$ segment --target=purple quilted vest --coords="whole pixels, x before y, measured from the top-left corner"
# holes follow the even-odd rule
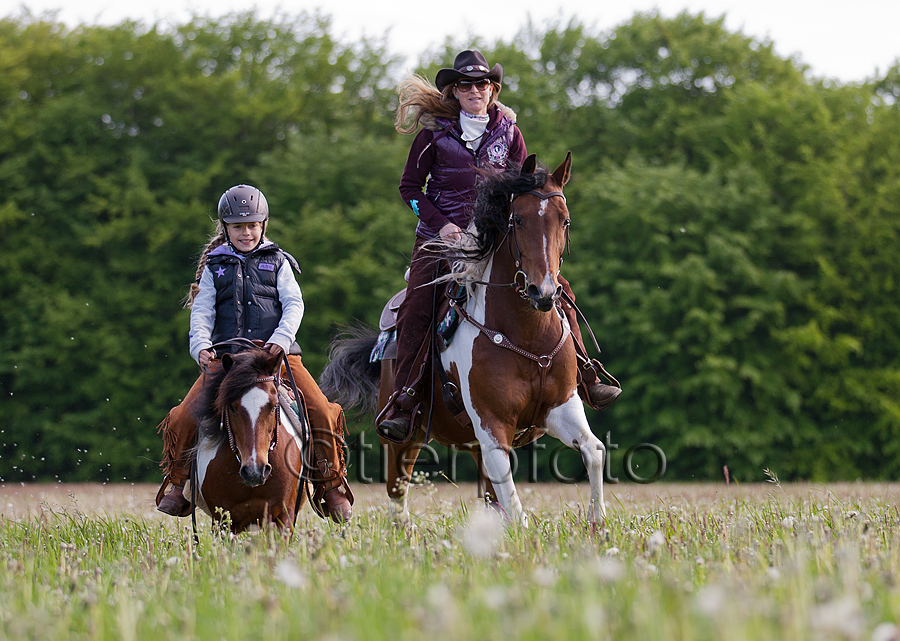
[[[514,122],[503,114],[493,127],[489,125],[477,154],[466,147],[455,128],[457,121],[444,119],[436,120],[445,129],[436,133],[432,143],[438,148],[435,161],[431,168],[425,194],[448,219],[463,229],[467,227],[471,219],[471,208],[475,199],[476,177],[475,168],[493,167],[499,170],[505,169],[513,136]],[[437,230],[428,230],[421,221],[418,230],[419,235],[432,236]]]

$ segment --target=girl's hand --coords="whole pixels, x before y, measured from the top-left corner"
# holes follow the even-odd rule
[[[214,359],[216,355],[214,350],[210,349],[203,349],[199,354],[199,364],[202,368],[206,369],[209,365],[210,361]]]

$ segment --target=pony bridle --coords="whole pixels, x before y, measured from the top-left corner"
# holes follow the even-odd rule
[[[235,444],[234,435],[230,420],[229,408],[227,405],[223,411],[223,418],[220,424],[220,429],[226,429],[230,447],[232,451],[235,455],[239,464],[243,464],[239,452]],[[271,442],[268,451],[272,451],[276,448],[278,440],[278,426],[280,423],[280,403],[276,403],[275,410],[275,425]],[[279,383],[279,377],[272,375],[271,376],[261,377],[257,378],[255,382],[258,383],[274,381],[277,390]]]
[[[531,191],[515,193],[510,195],[508,226],[507,232],[504,238],[511,237],[511,248],[517,271],[511,284],[520,296],[525,299],[529,298],[527,292],[528,280],[527,275],[522,269],[522,256],[519,246],[515,229],[516,225],[515,221],[516,213],[514,206],[516,198],[523,195],[533,195],[544,201],[554,197],[559,197],[566,201],[563,191],[540,192],[536,190]],[[567,218],[564,226],[565,230],[565,247],[567,254],[569,251],[569,223]],[[518,283],[520,274],[522,278],[522,284]],[[560,255],[560,266],[563,260]],[[555,293],[554,300],[559,296]],[[502,241],[497,246],[502,245]]]

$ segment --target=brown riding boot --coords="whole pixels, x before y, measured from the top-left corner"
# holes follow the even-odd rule
[[[404,388],[401,392],[392,396],[387,405],[387,411],[377,423],[376,431],[387,439],[398,443],[408,440],[411,435],[410,425],[412,412],[416,405],[415,391],[410,388]]]
[[[575,308],[563,297],[560,302],[569,324],[575,344],[578,367],[577,387],[579,395],[586,404],[597,411],[601,411],[607,408],[616,401],[622,390],[617,380],[607,373],[602,364],[595,359],[588,359]],[[574,301],[574,295],[568,282],[560,275],[558,279],[561,286],[570,299]],[[600,372],[615,385],[607,385],[599,381]]]
[[[191,411],[192,406],[203,387],[204,378],[202,374],[195,382],[182,402],[171,410],[156,430],[163,435],[163,456],[160,466],[164,468],[165,476],[156,498],[157,509],[166,514],[182,518],[190,514],[191,506],[190,502],[183,494],[184,485],[188,479],[191,462],[190,457],[185,457],[185,453],[193,447],[196,437],[196,422]],[[174,486],[169,490],[170,485]]]
[[[313,485],[312,508],[322,518],[329,517],[337,523],[346,523],[351,519],[354,496],[346,480],[346,466],[344,454],[345,417],[340,405],[329,402],[303,364],[299,356],[289,354],[288,359],[299,391],[303,397],[303,406],[306,411],[313,441],[311,456],[305,463],[310,466],[307,478]]]
[[[578,380],[578,391],[583,401],[595,410],[602,411],[614,403],[623,390],[619,387],[604,384],[599,381],[598,373],[603,365],[594,359],[582,363],[579,357]]]
[[[184,517],[189,515],[191,510],[191,503],[185,498],[183,493],[185,484],[188,478],[186,470],[178,470],[173,472],[171,476],[167,474],[158,492],[156,500],[158,510],[166,514],[177,517]],[[168,493],[163,494],[170,483],[173,487]]]
[[[436,286],[432,283],[441,270],[442,259],[438,255],[421,248],[429,240],[422,238],[417,238],[413,251],[408,277],[406,296],[398,309],[396,338],[398,354],[394,373],[394,392],[383,410],[376,418],[376,431],[385,438],[401,444],[412,436],[411,422],[412,412],[419,403],[416,390],[425,373],[424,360],[428,350],[433,319]]]

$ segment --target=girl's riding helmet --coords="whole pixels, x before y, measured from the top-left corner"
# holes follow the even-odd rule
[[[218,215],[224,223],[237,223],[262,222],[267,220],[269,212],[266,198],[260,190],[249,185],[241,184],[226,190],[218,202]]]

